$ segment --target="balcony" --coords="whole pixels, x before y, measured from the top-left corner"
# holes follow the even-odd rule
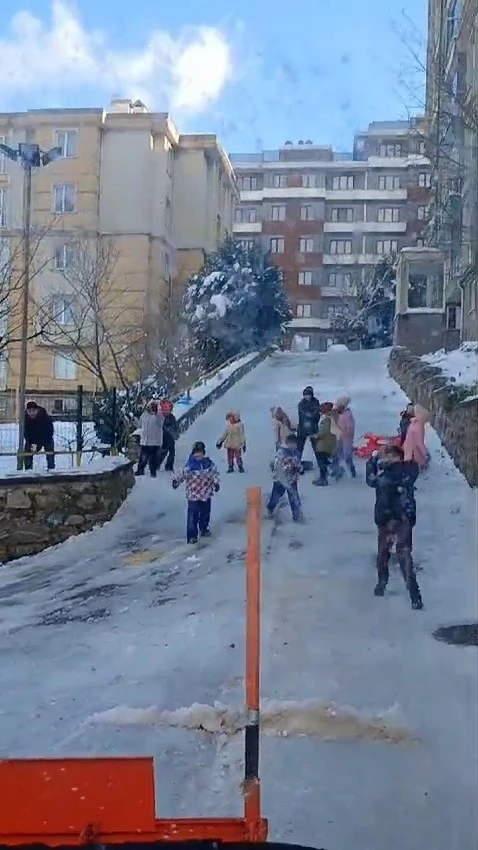
[[[235,222],[233,225],[233,234],[243,234],[262,233],[262,222]]]
[[[366,221],[357,221],[353,222],[324,222],[324,233],[339,233],[360,232],[365,233],[369,232],[376,233],[405,233],[407,228],[407,222],[388,222]]]
[[[323,259],[323,265],[330,265],[341,266],[346,265],[374,265],[386,255],[370,254],[324,254]]]
[[[326,330],[330,329],[330,320],[325,318],[307,317],[295,317],[287,325],[288,328],[293,329],[322,329]]]
[[[294,199],[316,199],[325,197],[325,189],[316,187],[308,188],[300,186],[301,187],[286,187],[282,188],[266,187],[256,190],[244,190],[240,192],[240,196],[241,202],[261,202],[266,199],[274,200],[275,199],[281,200]]]

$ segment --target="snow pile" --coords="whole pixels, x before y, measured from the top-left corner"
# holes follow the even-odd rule
[[[408,729],[387,722],[391,710],[368,718],[354,710],[329,704],[324,705],[315,700],[295,701],[263,701],[261,712],[261,730],[270,736],[307,736],[318,737],[324,740],[355,741],[364,739],[394,743],[410,742],[415,739]],[[149,707],[144,709],[121,706],[92,715],[91,723],[121,726],[159,726],[201,731],[206,733],[233,736],[244,730],[246,723],[246,710],[237,708],[232,708],[217,702],[213,705],[195,704],[172,711]]]
[[[464,344],[456,350],[447,352],[443,349],[432,354],[423,355],[420,359],[429,364],[440,368],[445,376],[457,385],[467,387],[472,387],[476,385],[478,381],[478,342],[469,342]]]
[[[344,344],[332,344],[328,347],[327,351],[332,353],[337,352],[347,352],[349,351],[348,347]]]

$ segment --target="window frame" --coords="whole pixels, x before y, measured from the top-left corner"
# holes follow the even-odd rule
[[[78,364],[70,357],[66,354],[62,352],[58,351],[53,354],[53,378],[56,380],[69,381],[73,381],[78,379]],[[65,362],[71,363],[75,368],[75,374],[71,377],[66,377],[62,375],[58,374],[57,363],[60,358]]]
[[[338,256],[350,255],[353,253],[352,248],[352,239],[334,239],[330,240],[329,249],[329,254],[335,256],[340,255]],[[339,252],[337,249],[340,244],[343,244],[344,250]],[[350,250],[346,250],[346,246],[350,246]],[[333,250],[333,245],[335,247]]]
[[[272,174],[272,188],[278,189],[282,189],[287,188],[287,176],[283,173],[279,172]]]
[[[400,207],[379,207],[377,211],[377,223],[400,223]],[[386,216],[389,212],[390,217]]]
[[[283,254],[285,249],[285,242],[284,237],[278,236],[278,237],[274,236],[270,237],[269,244],[269,250],[271,254]],[[277,243],[277,246],[282,250],[273,250],[273,243]]]
[[[286,221],[286,204],[271,204],[271,221]],[[275,215],[275,211],[278,211],[277,216]]]
[[[312,318],[312,303],[304,303],[300,302],[296,304],[296,318]]]
[[[351,191],[355,189],[355,175],[351,174],[343,174],[339,175],[333,175],[332,180],[332,191]],[[341,185],[343,181],[347,185]]]
[[[398,240],[392,239],[381,239],[376,241],[376,254],[382,256],[389,256],[398,253]],[[390,243],[390,250],[385,251],[385,250],[379,251],[379,244],[383,247],[386,243]],[[395,248],[392,247],[395,245]]]
[[[78,152],[79,130],[78,128],[70,127],[69,128],[55,129],[54,134],[54,146],[62,149],[62,159],[75,159],[79,156]],[[75,151],[72,155],[68,153],[68,143],[69,134],[74,134],[71,136],[75,138]],[[63,134],[65,144],[59,144],[59,138]]]
[[[314,246],[314,240],[313,236],[299,236],[299,253],[306,254],[315,253]],[[311,246],[311,248],[308,247],[309,243]]]
[[[310,270],[300,270],[298,273],[298,286],[314,286],[313,272]],[[310,276],[307,278],[306,280],[306,276]],[[301,276],[303,276],[302,278],[301,280]]]
[[[57,215],[73,215],[77,213],[77,184],[70,182],[65,183],[57,183],[53,184],[52,212]],[[74,202],[72,210],[64,210],[64,203],[66,196],[66,191],[67,187],[72,187],[74,195]],[[63,198],[62,209],[57,209],[56,204],[57,191],[63,188]]]

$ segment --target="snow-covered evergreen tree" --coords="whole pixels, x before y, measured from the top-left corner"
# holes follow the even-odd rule
[[[350,340],[358,338],[364,347],[376,347],[387,346],[392,343],[395,308],[396,274],[396,258],[393,254],[382,258],[374,268],[370,279],[358,287],[356,302],[352,305],[345,302],[343,311],[334,318],[332,325],[335,332]]]
[[[228,357],[272,344],[280,338],[286,324],[292,317],[289,301],[283,285],[282,271],[271,263],[268,255],[257,245],[249,250],[229,236],[217,251],[207,256],[201,271],[190,279],[184,297],[184,313],[191,337],[208,358]]]

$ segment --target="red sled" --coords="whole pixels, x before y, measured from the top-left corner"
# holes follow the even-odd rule
[[[379,451],[388,445],[394,445],[401,448],[401,440],[399,436],[382,436],[368,432],[363,435],[363,439],[367,441],[364,446],[360,446],[354,449],[354,452],[357,457],[367,460],[371,457],[374,451]]]

